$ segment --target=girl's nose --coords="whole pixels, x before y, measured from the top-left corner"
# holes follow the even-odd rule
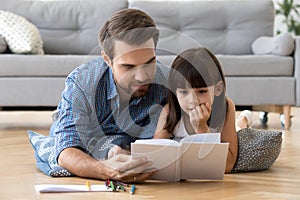
[[[190,96],[189,94],[189,104],[193,106],[194,107],[195,107],[200,104],[199,103],[197,96],[193,91]]]

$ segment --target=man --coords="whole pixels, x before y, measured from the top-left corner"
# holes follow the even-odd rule
[[[62,95],[62,99],[58,106],[58,118],[54,130],[56,137],[56,154],[59,165],[65,168],[77,176],[101,179],[111,178],[127,182],[143,182],[156,171],[143,172],[153,165],[144,158],[133,160],[125,149],[130,148],[130,143],[137,139],[144,138],[152,138],[155,130],[160,110],[166,103],[166,88],[162,85],[166,83],[168,75],[167,68],[156,61],[155,49],[159,36],[159,32],[150,16],[141,11],[133,9],[125,9],[114,14],[103,26],[100,31],[99,38],[102,49],[100,57],[82,65],[76,69],[67,77],[65,89]]]

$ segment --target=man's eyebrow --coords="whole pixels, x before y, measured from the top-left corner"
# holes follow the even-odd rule
[[[156,56],[155,56],[151,58],[146,62],[143,64],[149,64],[153,62],[156,58]],[[123,63],[125,64],[120,64],[120,65],[128,67],[134,67],[137,65],[129,64]]]
[[[147,64],[152,63],[156,58],[156,56],[153,57],[144,64]]]

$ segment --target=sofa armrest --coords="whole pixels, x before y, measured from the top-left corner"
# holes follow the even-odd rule
[[[294,106],[300,106],[300,36],[295,36],[295,43],[294,60],[294,76],[296,83],[296,105]]]

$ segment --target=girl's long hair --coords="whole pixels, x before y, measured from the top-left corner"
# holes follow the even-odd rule
[[[164,127],[169,133],[173,133],[175,127],[181,118],[181,113],[183,112],[180,106],[176,96],[176,92],[177,88],[198,88],[207,87],[215,85],[220,81],[222,81],[224,86],[222,92],[219,96],[215,96],[214,101],[212,108],[211,115],[207,123],[210,128],[218,129],[218,132],[222,128],[225,120],[227,108],[227,101],[225,97],[225,93],[226,85],[224,76],[222,68],[220,63],[214,54],[205,48],[201,47],[201,48],[190,49],[185,51],[178,55],[172,64],[169,79],[169,89],[170,89],[168,97],[169,108],[169,112],[167,116],[166,123]]]

